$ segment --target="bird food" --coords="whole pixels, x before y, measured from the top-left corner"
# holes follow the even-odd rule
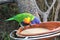
[[[51,31],[49,29],[41,28],[30,28],[32,29],[27,29],[22,31],[21,34],[38,34],[46,32],[47,32]]]

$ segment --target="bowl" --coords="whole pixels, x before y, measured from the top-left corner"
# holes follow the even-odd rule
[[[51,21],[49,22],[43,22],[39,24],[35,24],[30,26],[31,25],[25,26],[23,27],[25,28],[21,28],[21,27],[17,30],[16,35],[19,37],[27,37],[27,36],[31,39],[40,39],[45,38],[52,37],[60,35],[60,22],[57,22]],[[32,29],[34,29],[35,28],[42,28],[50,30],[49,31],[41,33],[32,34],[28,34],[20,33],[26,30]],[[32,31],[33,31],[34,30],[32,30]]]

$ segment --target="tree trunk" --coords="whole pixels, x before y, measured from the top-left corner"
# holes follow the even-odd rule
[[[28,12],[31,13],[39,18],[38,11],[38,7],[35,0],[17,0],[18,8],[19,6],[19,11],[20,13],[24,12]]]
[[[58,13],[59,15],[60,5],[60,0],[56,0],[58,1],[57,9],[56,7],[55,17],[54,21],[60,20],[59,18],[58,20],[59,16]]]

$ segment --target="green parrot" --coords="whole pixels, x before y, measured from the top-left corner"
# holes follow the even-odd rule
[[[4,21],[12,21],[13,20],[17,21],[18,23],[20,23],[24,21],[24,19],[26,19],[26,18],[29,19],[31,21],[34,20],[34,16],[31,13],[20,13],[20,14],[18,14],[12,17],[12,18],[10,18]],[[26,22],[27,20],[25,20]],[[29,18],[30,18],[30,19]]]
[[[20,26],[23,26],[35,24],[40,24],[41,22],[39,18],[35,16],[30,13],[22,13],[18,14],[4,21],[10,21],[14,20],[18,22]]]

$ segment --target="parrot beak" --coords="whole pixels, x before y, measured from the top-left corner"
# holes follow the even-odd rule
[[[24,19],[24,23],[29,24],[30,24],[31,20],[30,22],[30,17]]]

